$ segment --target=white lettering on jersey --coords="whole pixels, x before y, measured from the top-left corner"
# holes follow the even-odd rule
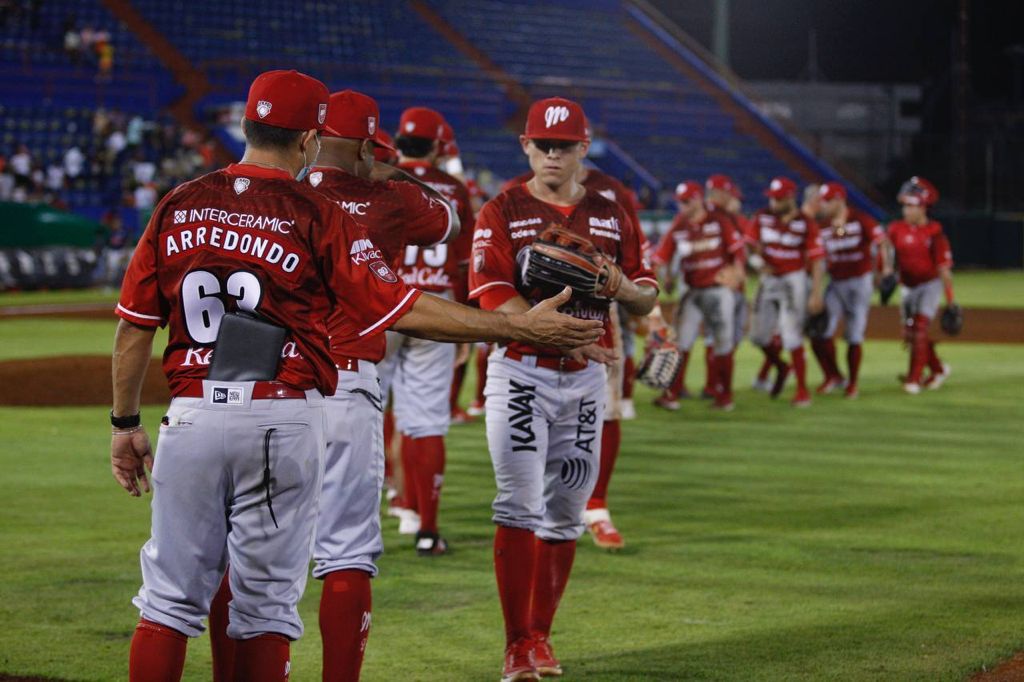
[[[207,207],[198,209],[175,210],[174,223],[178,224],[204,222],[214,222],[242,228],[263,230],[275,232],[282,234],[288,234],[295,221],[274,217],[234,212],[221,209]]]
[[[516,228],[523,227],[536,224],[540,224],[543,222],[541,218],[530,218],[526,219],[513,221],[508,224],[508,229],[511,230]]]
[[[611,217],[606,219],[602,219],[594,217],[589,217],[589,226],[592,227],[603,228],[609,230],[620,231],[620,227],[618,219],[614,217]]]
[[[367,210],[371,204],[367,202],[341,201],[341,206],[345,211],[352,215],[366,216],[366,210]]]

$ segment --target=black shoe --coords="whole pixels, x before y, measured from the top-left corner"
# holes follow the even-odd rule
[[[417,533],[416,540],[416,546],[417,554],[421,557],[430,557],[443,555],[448,552],[448,546],[446,540],[435,533],[422,531]]]

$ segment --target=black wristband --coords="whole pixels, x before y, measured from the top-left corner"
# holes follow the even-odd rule
[[[124,429],[138,427],[141,423],[140,414],[138,413],[133,415],[121,416],[120,417],[114,416],[113,410],[111,410],[110,417],[111,425],[116,428]]]

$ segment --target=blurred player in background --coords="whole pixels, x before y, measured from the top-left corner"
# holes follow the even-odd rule
[[[903,220],[891,222],[888,229],[888,239],[893,247],[901,285],[901,307],[904,324],[905,339],[910,349],[909,372],[902,378],[904,391],[910,394],[918,394],[923,386],[933,390],[939,388],[950,375],[950,367],[939,359],[935,349],[935,342],[929,338],[929,325],[939,306],[940,296],[944,296],[947,305],[955,304],[951,269],[953,263],[950,245],[940,223],[928,217],[928,208],[937,202],[939,194],[934,185],[924,178],[916,176],[905,182],[899,192],[898,199],[902,206]],[[930,376],[923,377],[925,366],[930,370]]]
[[[436,556],[447,552],[447,543],[438,532],[438,514],[445,464],[445,437],[450,423],[450,395],[457,350],[455,345],[389,334],[386,358],[381,366],[381,385],[384,392],[391,390],[395,427],[401,435],[401,458],[404,479],[403,502],[392,501],[392,506],[416,511],[420,526],[416,532],[416,548],[420,556]],[[445,121],[439,112],[423,107],[412,107],[403,112],[395,139],[400,155],[398,167],[442,194],[457,213],[463,229],[460,238],[451,243],[425,248],[410,244],[406,246],[399,274],[408,285],[444,298],[464,301],[466,297],[465,274],[472,234],[473,218],[468,191],[460,181],[435,166],[445,148],[441,138]],[[412,516],[407,512],[398,512],[408,520]]]
[[[711,387],[715,408],[727,411],[733,410],[732,385],[735,312],[735,288],[741,281],[746,259],[743,237],[729,214],[711,204],[706,204],[700,182],[686,181],[677,186],[676,195],[680,210],[671,228],[663,237],[655,253],[654,260],[663,272],[681,271],[687,287],[678,307],[675,319],[676,342],[683,355],[683,368],[698,335],[702,321],[713,339],[713,356]]]
[[[874,286],[873,264],[881,258],[884,270],[889,270],[887,249],[880,248],[885,238],[884,229],[869,215],[848,205],[846,189],[838,182],[830,182],[820,186],[821,233],[830,280],[825,293],[825,304],[828,317],[828,325],[822,337],[811,339],[811,345],[823,373],[824,381],[817,389],[817,394],[827,394],[845,384],[845,397],[857,398],[859,370],[862,358],[862,348]],[[848,373],[845,380],[839,369],[834,339],[840,319],[845,323],[844,336],[847,343],[847,359]]]
[[[764,262],[755,305],[755,316],[752,340],[761,347],[765,355],[778,369],[778,375],[771,390],[773,399],[780,394],[791,370],[795,375],[797,386],[792,403],[796,408],[810,406],[811,398],[806,385],[806,362],[803,345],[804,325],[806,313],[816,314],[823,309],[823,294],[824,253],[817,225],[814,220],[804,217],[796,205],[797,185],[789,178],[775,177],[765,192],[770,204],[756,213],[753,218],[757,239],[755,248]],[[772,336],[777,333],[781,336],[783,348],[791,353],[792,366],[785,362],[771,344]],[[809,266],[812,273],[809,296],[806,271]]]

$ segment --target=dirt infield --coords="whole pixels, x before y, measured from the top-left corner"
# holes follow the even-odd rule
[[[944,342],[1024,343],[1024,309],[970,308],[964,310],[964,330],[959,336],[950,337],[942,332],[936,318],[932,330],[935,337]],[[112,304],[83,304],[15,306],[0,307],[0,319],[24,317],[63,317],[81,319],[114,320]],[[902,332],[898,305],[872,306],[867,333],[869,339],[900,339]],[[670,315],[674,306],[668,304],[665,308],[666,315]]]
[[[1010,659],[990,670],[984,670],[975,674],[970,678],[970,682],[1019,682],[1024,679],[1024,652],[1019,652]]]
[[[102,356],[61,356],[42,359],[13,360],[0,363],[0,405],[15,406],[42,406],[109,405],[112,400],[111,377],[111,358]],[[159,360],[153,359],[148,369],[142,393],[143,404],[166,403],[169,399],[169,394]]]

